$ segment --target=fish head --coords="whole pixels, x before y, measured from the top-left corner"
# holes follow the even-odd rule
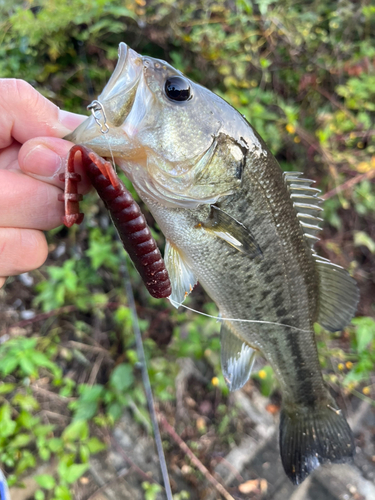
[[[92,106],[96,114],[90,117],[65,138],[77,144],[85,145],[104,157],[113,156],[142,196],[168,206],[196,206],[202,203],[214,203],[221,195],[230,193],[240,182],[239,173],[247,151],[261,147],[255,133],[249,135],[249,125],[238,112],[222,99],[207,89],[192,81],[166,62],[155,58],[140,55],[122,42],[119,48],[119,60],[114,72],[97,101]]]

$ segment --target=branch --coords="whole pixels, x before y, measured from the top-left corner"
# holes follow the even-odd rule
[[[157,484],[161,486],[158,482],[145,472],[128,457],[125,451],[117,442],[114,437],[110,437],[110,441],[112,446],[116,449],[124,460],[126,462],[132,467],[134,471],[140,475],[142,477],[144,481],[147,481],[151,483]]]
[[[199,470],[205,477],[215,488],[226,500],[235,500],[230,494],[224,487],[224,486],[217,481],[203,464],[194,454],[184,441],[178,435],[172,426],[171,426],[160,412],[158,412],[158,418],[161,425],[164,429],[177,444],[184,453],[189,457],[191,461]]]
[[[342,184],[324,194],[322,197],[325,200],[329,199],[341,192],[345,190],[353,188],[355,185],[364,180],[370,180],[375,177],[375,169],[373,169],[363,174],[359,175],[358,175],[348,180]]]

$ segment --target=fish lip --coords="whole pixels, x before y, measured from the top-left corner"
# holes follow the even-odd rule
[[[118,60],[115,69],[100,95],[99,95],[98,100],[103,103],[106,101],[108,102],[107,107],[110,102],[121,94],[129,94],[138,84],[142,73],[143,65],[143,57],[129,47],[123,42],[120,42],[118,52]]]
[[[104,95],[107,88],[111,88],[115,85],[118,80],[119,76],[121,75],[125,68],[129,51],[127,46],[124,42],[120,42],[118,50],[118,60],[115,69],[106,85],[101,93],[98,98],[99,102],[101,101],[103,95]]]
[[[141,56],[123,42],[119,43],[118,60],[114,71],[98,98],[89,105],[88,109],[92,108],[92,114],[73,131],[63,138],[76,144],[81,144],[93,149],[97,153],[105,156],[109,154],[108,149],[113,147],[119,144],[119,136],[122,135],[122,139],[126,144],[127,140],[124,130],[119,129],[126,119],[127,115],[122,116],[121,123],[117,123],[115,111],[118,106],[118,100],[123,96],[126,103],[126,96],[131,96],[135,94],[134,89],[139,85],[139,81],[141,77],[143,65],[143,60]],[[98,102],[102,108],[99,112],[99,122],[95,119],[94,112],[94,102]],[[106,128],[108,128],[107,132],[103,133]]]

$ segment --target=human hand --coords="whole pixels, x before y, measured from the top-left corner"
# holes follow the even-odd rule
[[[79,125],[85,117],[63,111],[45,98],[24,81],[12,79],[0,79],[0,289],[4,284],[7,276],[20,274],[40,267],[46,259],[48,251],[47,243],[43,232],[61,225],[64,206],[58,199],[58,194],[62,192],[63,184],[59,179],[59,174],[65,170],[65,159],[72,143],[60,139]],[[90,186],[81,171],[83,180],[80,184],[80,192],[87,192]]]

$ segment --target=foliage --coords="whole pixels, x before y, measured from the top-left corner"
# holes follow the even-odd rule
[[[116,65],[118,43],[123,40],[138,52],[167,60],[190,77],[218,93],[244,115],[263,137],[285,170],[302,170],[330,195],[325,204],[325,227],[318,251],[354,272],[363,294],[358,317],[343,333],[330,335],[317,327],[320,357],[328,382],[365,398],[374,397],[375,331],[373,298],[375,291],[375,237],[374,228],[375,192],[372,178],[375,168],[375,10],[370,1],[302,2],[271,0],[149,0],[41,0],[26,2],[5,0],[0,3],[0,76],[22,77],[62,108],[86,114],[85,106],[100,93]],[[58,229],[48,235],[51,252],[48,265],[33,275],[37,281],[33,310],[47,314],[45,326],[29,328],[26,337],[15,337],[0,346],[0,372],[4,381],[0,386],[0,459],[5,466],[10,484],[18,483],[27,470],[54,457],[59,463],[55,474],[36,476],[40,488],[35,499],[70,499],[72,483],[86,472],[90,455],[101,451],[105,444],[95,435],[118,420],[125,408],[131,409],[135,419],[147,429],[151,429],[134,346],[132,319],[123,290],[123,278],[118,271],[124,259],[107,216],[95,196],[89,196],[85,208],[86,218],[79,230]],[[140,316],[148,366],[155,396],[161,406],[173,403],[180,358],[191,357],[208,371],[205,393],[226,400],[228,393],[220,368],[219,324],[189,312],[180,313],[148,297],[133,267],[129,271]],[[96,381],[79,381],[78,373],[86,371],[95,358],[67,344],[72,341],[98,347],[91,339],[100,327],[108,339],[107,356],[113,363],[99,370]],[[42,405],[32,390],[41,377],[62,402],[67,425],[47,425],[38,414]],[[236,416],[222,404],[218,405],[215,431],[228,446],[232,445],[231,423]],[[276,386],[271,367],[265,366],[252,376],[264,395],[271,395]],[[198,289],[187,304],[214,316],[218,313]],[[144,483],[145,497],[152,499],[158,494],[154,484]],[[348,181],[352,183],[336,195],[331,191]],[[151,228],[160,245],[164,244],[156,225]],[[68,306],[70,314],[47,315]],[[64,375],[71,369],[76,375],[74,380]],[[63,243],[65,251],[57,252]]]

